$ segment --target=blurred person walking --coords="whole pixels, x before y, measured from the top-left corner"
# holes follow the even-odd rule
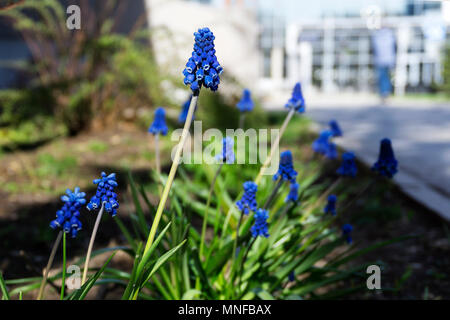
[[[372,37],[374,58],[374,65],[376,73],[378,91],[383,103],[385,105],[387,97],[392,93],[392,86],[390,76],[391,69],[395,66],[396,54],[396,46],[394,33],[391,29],[385,28],[375,29]]]

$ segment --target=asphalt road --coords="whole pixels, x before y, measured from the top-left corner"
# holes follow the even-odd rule
[[[380,105],[341,106],[337,105],[328,106],[324,105],[308,106],[306,115],[318,122],[320,128],[326,128],[329,120],[336,119],[344,132],[344,136],[335,140],[337,144],[349,151],[354,151],[359,158],[368,164],[372,164],[377,158],[380,140],[386,137],[391,139],[395,154],[399,162],[399,172],[394,179],[405,192],[437,213],[450,222],[450,104],[401,103],[396,105],[395,102],[384,106]]]

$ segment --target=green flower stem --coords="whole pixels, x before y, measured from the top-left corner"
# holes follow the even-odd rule
[[[157,172],[159,176],[161,172],[160,160],[160,156],[159,139],[159,134],[156,134],[154,137],[154,141],[155,159],[155,164],[156,172]]]
[[[42,280],[41,283],[38,295],[37,300],[42,300],[44,296],[44,290],[46,282],[47,282],[48,276],[49,271],[53,263],[56,252],[59,245],[61,241],[63,233],[63,231],[60,231],[56,239],[52,249],[51,252],[47,265],[44,271],[44,275]]]
[[[258,184],[264,174],[265,170],[267,167],[271,162],[276,151],[278,151],[281,138],[284,133],[286,129],[288,124],[295,113],[295,109],[293,108],[292,108],[287,115],[281,127],[278,135],[272,145],[269,157],[266,160],[260,170],[255,180],[255,183]]]
[[[241,282],[244,266],[245,262],[250,251],[257,238],[258,237],[252,237],[252,239],[249,244],[246,250],[242,260],[241,263],[239,272],[238,287],[239,293],[241,289]]]
[[[276,196],[279,190],[283,184],[284,180],[280,177],[275,187],[269,197],[266,201],[263,207],[263,209],[268,209],[270,205]]]
[[[239,121],[239,128],[243,129],[244,131],[244,129],[246,114],[247,113],[243,112],[240,114]]]
[[[160,181],[159,181],[161,173],[160,154],[159,134],[156,134],[154,137],[154,142],[155,162],[155,168],[157,173],[158,179],[157,183],[159,196],[161,196],[162,191]]]
[[[282,210],[278,211],[273,215],[269,221],[277,221],[283,217],[290,209],[298,205],[296,204],[298,203],[292,203],[294,202],[289,201],[289,203],[284,206]]]
[[[233,281],[234,275],[233,277],[234,272],[234,268],[236,260],[236,253],[237,245],[239,241],[239,233],[243,218],[244,214],[244,210],[241,210],[240,218],[239,219],[236,230],[236,235],[235,240],[233,246],[232,256],[231,269],[230,275],[231,281],[230,280],[231,284]]]
[[[65,287],[66,273],[66,233],[64,233],[63,236],[63,260],[62,273],[61,292],[60,300],[63,300],[64,296]]]
[[[90,240],[87,253],[84,267],[82,280],[81,285],[83,285],[86,281],[89,264],[90,259],[95,239],[101,219],[104,209],[104,201],[100,210],[97,216]]]
[[[271,146],[271,151],[269,156],[264,163],[262,167],[261,167],[257,177],[256,176],[255,183],[257,184],[259,183],[267,167],[271,162],[276,150],[279,150],[279,145],[281,138],[284,133],[286,129],[288,124],[292,118],[295,113],[295,109],[291,109],[287,115],[280,129],[279,135],[276,138],[274,142]],[[232,210],[234,210],[234,207],[230,207],[228,211],[225,219],[224,228],[228,227],[228,223],[230,219],[232,214]],[[221,241],[224,237],[225,232],[222,232],[221,239]],[[237,198],[241,197],[243,193],[240,193]]]
[[[352,207],[352,206],[355,202],[357,200],[373,186],[377,180],[376,178],[372,178],[370,182],[362,189],[359,192],[355,197],[351,200],[341,209],[338,211],[344,212],[350,208]]]
[[[169,175],[162,194],[155,216],[146,244],[144,251],[142,256],[146,256],[145,255],[152,245],[154,240],[159,223],[171,188],[179,163],[180,163],[181,155],[189,131],[196,106],[198,99],[198,95],[193,95],[190,104],[187,117],[185,123],[179,144],[178,144],[174,159],[170,170]],[[138,296],[139,290],[137,289],[132,299],[136,300]],[[140,266],[141,271],[143,266]]]
[[[219,175],[224,164],[223,161],[219,166],[214,176],[210,187],[206,205],[205,213],[203,218],[203,222],[202,229],[200,245],[199,254],[200,258],[204,257],[203,256],[204,247],[205,243],[205,238],[207,225],[210,203],[213,191],[214,191],[215,183]]]
[[[143,256],[149,250],[153,242],[157,229],[160,220],[174,179],[179,163],[180,163],[181,155],[191,124],[196,105],[197,104],[198,96],[194,95],[191,100],[185,124],[183,130],[181,138],[176,151],[175,155],[163,193],[156,212],[155,219],[152,225],[150,232],[144,251]]]
[[[307,217],[311,214],[314,209],[318,207],[333,190],[339,185],[342,180],[342,176],[340,176],[325,192],[321,194],[321,195],[315,203],[305,210],[307,212],[301,217],[300,221],[303,222],[305,221]]]

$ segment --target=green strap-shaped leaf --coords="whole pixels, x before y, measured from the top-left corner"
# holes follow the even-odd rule
[[[145,284],[145,283],[149,281],[150,279],[158,270],[173,254],[177,252],[177,251],[186,241],[185,239],[184,241],[174,248],[173,248],[167,252],[158,259],[150,272],[146,278],[145,281],[142,282],[140,288],[142,288]]]
[[[4,280],[2,272],[0,270],[0,286],[2,293],[2,300],[9,300],[10,298],[6,285],[5,281]]]
[[[94,285],[97,280],[102,274],[106,267],[112,259],[116,253],[115,251],[108,259],[102,267],[90,278],[88,280],[80,289],[76,290],[74,294],[69,296],[69,300],[83,300],[89,291]]]

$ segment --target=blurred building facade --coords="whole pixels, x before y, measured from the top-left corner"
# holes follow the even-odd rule
[[[375,90],[375,78],[373,70],[373,48],[371,40],[375,29],[388,28],[394,32],[396,43],[396,63],[392,75],[395,94],[403,94],[408,91],[428,91],[433,85],[442,83],[442,50],[448,34],[448,4],[436,1],[405,1],[403,10],[387,11],[375,5],[364,7],[357,6],[345,14],[328,16],[283,23],[281,17],[270,16],[270,12],[261,15],[262,33],[260,39],[260,48],[264,54],[266,67],[261,71],[260,88],[277,88],[283,89],[290,88],[298,80],[302,81],[305,90],[317,89],[323,92],[362,91],[370,92]]]

